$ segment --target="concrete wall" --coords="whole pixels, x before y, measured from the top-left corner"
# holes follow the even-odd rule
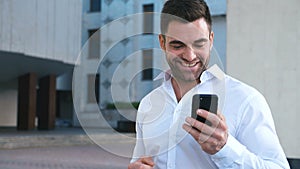
[[[0,114],[0,125],[3,126],[16,126],[17,120],[17,94],[17,88],[16,81],[9,81],[11,82],[1,83],[0,84],[0,105],[1,109]]]
[[[30,72],[36,72],[40,77],[51,73],[58,75],[64,73],[65,69],[69,71],[76,60],[81,47],[81,27],[82,21],[81,17],[82,11],[82,0],[51,0],[47,1],[33,0],[0,0],[0,65],[0,108],[0,126],[16,126],[17,114],[17,105],[18,83],[17,76]],[[63,90],[70,89],[70,74],[66,80],[65,76],[58,79],[58,89]]]
[[[299,10],[300,4],[300,0],[292,0],[284,1],[278,0],[270,1],[247,0],[243,1],[228,1],[227,26],[228,44],[227,51],[227,72],[231,75],[255,87],[262,92],[268,101],[272,111],[277,131],[283,147],[288,157],[293,158],[300,158],[300,141],[299,122],[300,116],[299,112],[300,106],[299,102],[300,98],[300,91],[298,86],[300,81],[300,70],[299,66],[300,62],[300,50],[299,46],[300,42],[300,14]]]
[[[42,58],[52,59],[74,64],[79,52],[81,44],[81,14],[82,0],[53,0],[49,1],[31,0],[0,0],[0,50],[11,52],[22,53],[24,54]]]

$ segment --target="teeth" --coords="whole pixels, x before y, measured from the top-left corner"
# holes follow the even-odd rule
[[[198,63],[196,62],[192,63],[182,63],[183,66],[188,67],[192,67],[196,65]]]

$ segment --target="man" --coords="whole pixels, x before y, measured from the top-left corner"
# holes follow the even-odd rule
[[[142,168],[169,168],[186,169],[233,168],[269,168],[273,169],[282,168],[289,168],[286,158],[278,140],[270,110],[264,98],[259,92],[243,83],[225,74],[216,66],[208,67],[214,36],[209,9],[203,0],[170,0],[165,3],[161,17],[161,34],[159,38],[160,45],[165,54],[171,71],[165,75],[165,80],[162,85],[143,98],[139,107],[137,118],[137,141],[132,160],[128,167],[129,169]],[[201,109],[197,109],[197,115],[206,118],[211,124],[206,124],[191,118],[191,104],[192,96],[197,93],[214,94],[219,96],[219,106],[217,115]]]

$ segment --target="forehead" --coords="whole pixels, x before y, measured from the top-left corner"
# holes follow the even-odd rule
[[[166,36],[171,38],[172,39],[176,39],[186,42],[197,40],[203,38],[209,38],[209,34],[210,34],[206,21],[202,18],[192,22],[185,23],[177,21],[171,21],[168,26],[168,29],[166,33]]]

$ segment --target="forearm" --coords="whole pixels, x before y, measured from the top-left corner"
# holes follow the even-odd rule
[[[216,164],[219,168],[233,168],[241,169],[239,168],[250,169],[288,169],[290,168],[287,162],[286,161],[284,154],[280,152],[268,152],[269,156],[265,154],[266,155],[258,155],[248,150],[248,149],[232,136],[231,135],[228,137],[228,141],[221,151],[220,151],[214,155],[212,155],[212,159]]]

